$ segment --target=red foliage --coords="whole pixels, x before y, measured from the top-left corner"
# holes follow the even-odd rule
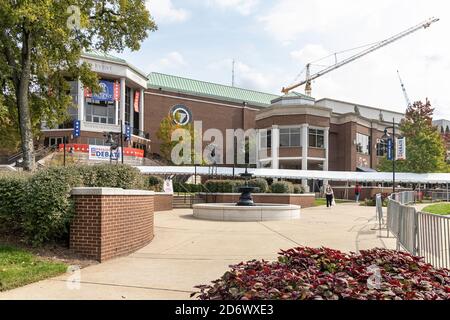
[[[230,266],[231,270],[226,272],[220,279],[213,281],[211,285],[204,285],[196,286],[200,291],[192,294],[203,300],[271,300],[278,299],[301,300],[330,300],[347,299],[370,300],[435,300],[450,299],[450,271],[446,269],[436,269],[424,262],[422,258],[416,257],[404,252],[383,249],[363,250],[358,254],[354,253],[346,254],[339,251],[326,248],[317,249],[305,247],[299,247],[281,252],[277,262],[259,261],[255,260]],[[376,275],[379,280],[375,286],[372,281]]]

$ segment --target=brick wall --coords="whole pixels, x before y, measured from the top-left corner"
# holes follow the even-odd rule
[[[70,248],[75,252],[84,256],[101,262],[115,257],[129,254],[150,243],[154,235],[154,193],[149,191],[114,189],[108,188],[73,188],[72,193],[75,203],[75,216],[70,227]]]
[[[302,194],[271,194],[269,193],[265,194],[261,194],[255,193],[251,195],[253,196],[254,203],[277,204],[285,204],[298,205],[302,208],[306,208],[314,206],[315,195],[314,193]],[[236,193],[216,193],[212,194],[202,194],[202,198],[207,197],[207,203],[235,203],[239,200],[240,194]]]
[[[160,211],[165,211],[172,210],[173,208],[173,194],[163,193],[155,193],[154,196],[154,210],[155,212]]]

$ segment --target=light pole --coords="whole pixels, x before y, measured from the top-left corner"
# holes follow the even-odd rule
[[[393,193],[395,193],[395,172],[396,168],[395,159],[395,148],[396,144],[395,139],[396,135],[395,128],[395,118],[393,118],[392,125],[391,127],[386,127],[384,130],[384,135],[382,136],[382,140],[386,141],[387,147],[387,148],[391,148],[390,149],[392,159],[393,187]],[[392,139],[390,136],[388,132],[388,129],[392,129]],[[390,146],[389,144],[389,140],[391,141]]]

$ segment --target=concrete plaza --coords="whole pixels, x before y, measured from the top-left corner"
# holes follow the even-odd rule
[[[0,293],[0,299],[188,299],[196,284],[206,284],[219,277],[227,270],[229,265],[252,259],[275,260],[279,249],[288,249],[296,246],[329,247],[345,251],[353,251],[378,247],[395,249],[395,238],[386,238],[386,230],[378,231],[374,207],[362,207],[352,203],[344,203],[332,208],[318,207],[302,209],[300,220],[265,222],[219,222],[196,220],[192,215],[192,210],[182,209],[156,213],[155,218],[155,238],[148,246],[128,256],[111,260],[101,264],[91,266],[81,270],[79,288],[73,283],[68,283],[67,279],[73,279],[74,275],[63,275],[6,292]]]

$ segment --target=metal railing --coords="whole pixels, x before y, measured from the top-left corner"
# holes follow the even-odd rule
[[[421,212],[410,206],[415,200],[415,192],[401,192],[390,196],[388,201],[387,216],[387,224],[388,232],[390,232],[397,238],[397,249],[403,248],[411,253],[411,254],[424,257],[425,261],[438,268],[450,268],[450,217]]]

